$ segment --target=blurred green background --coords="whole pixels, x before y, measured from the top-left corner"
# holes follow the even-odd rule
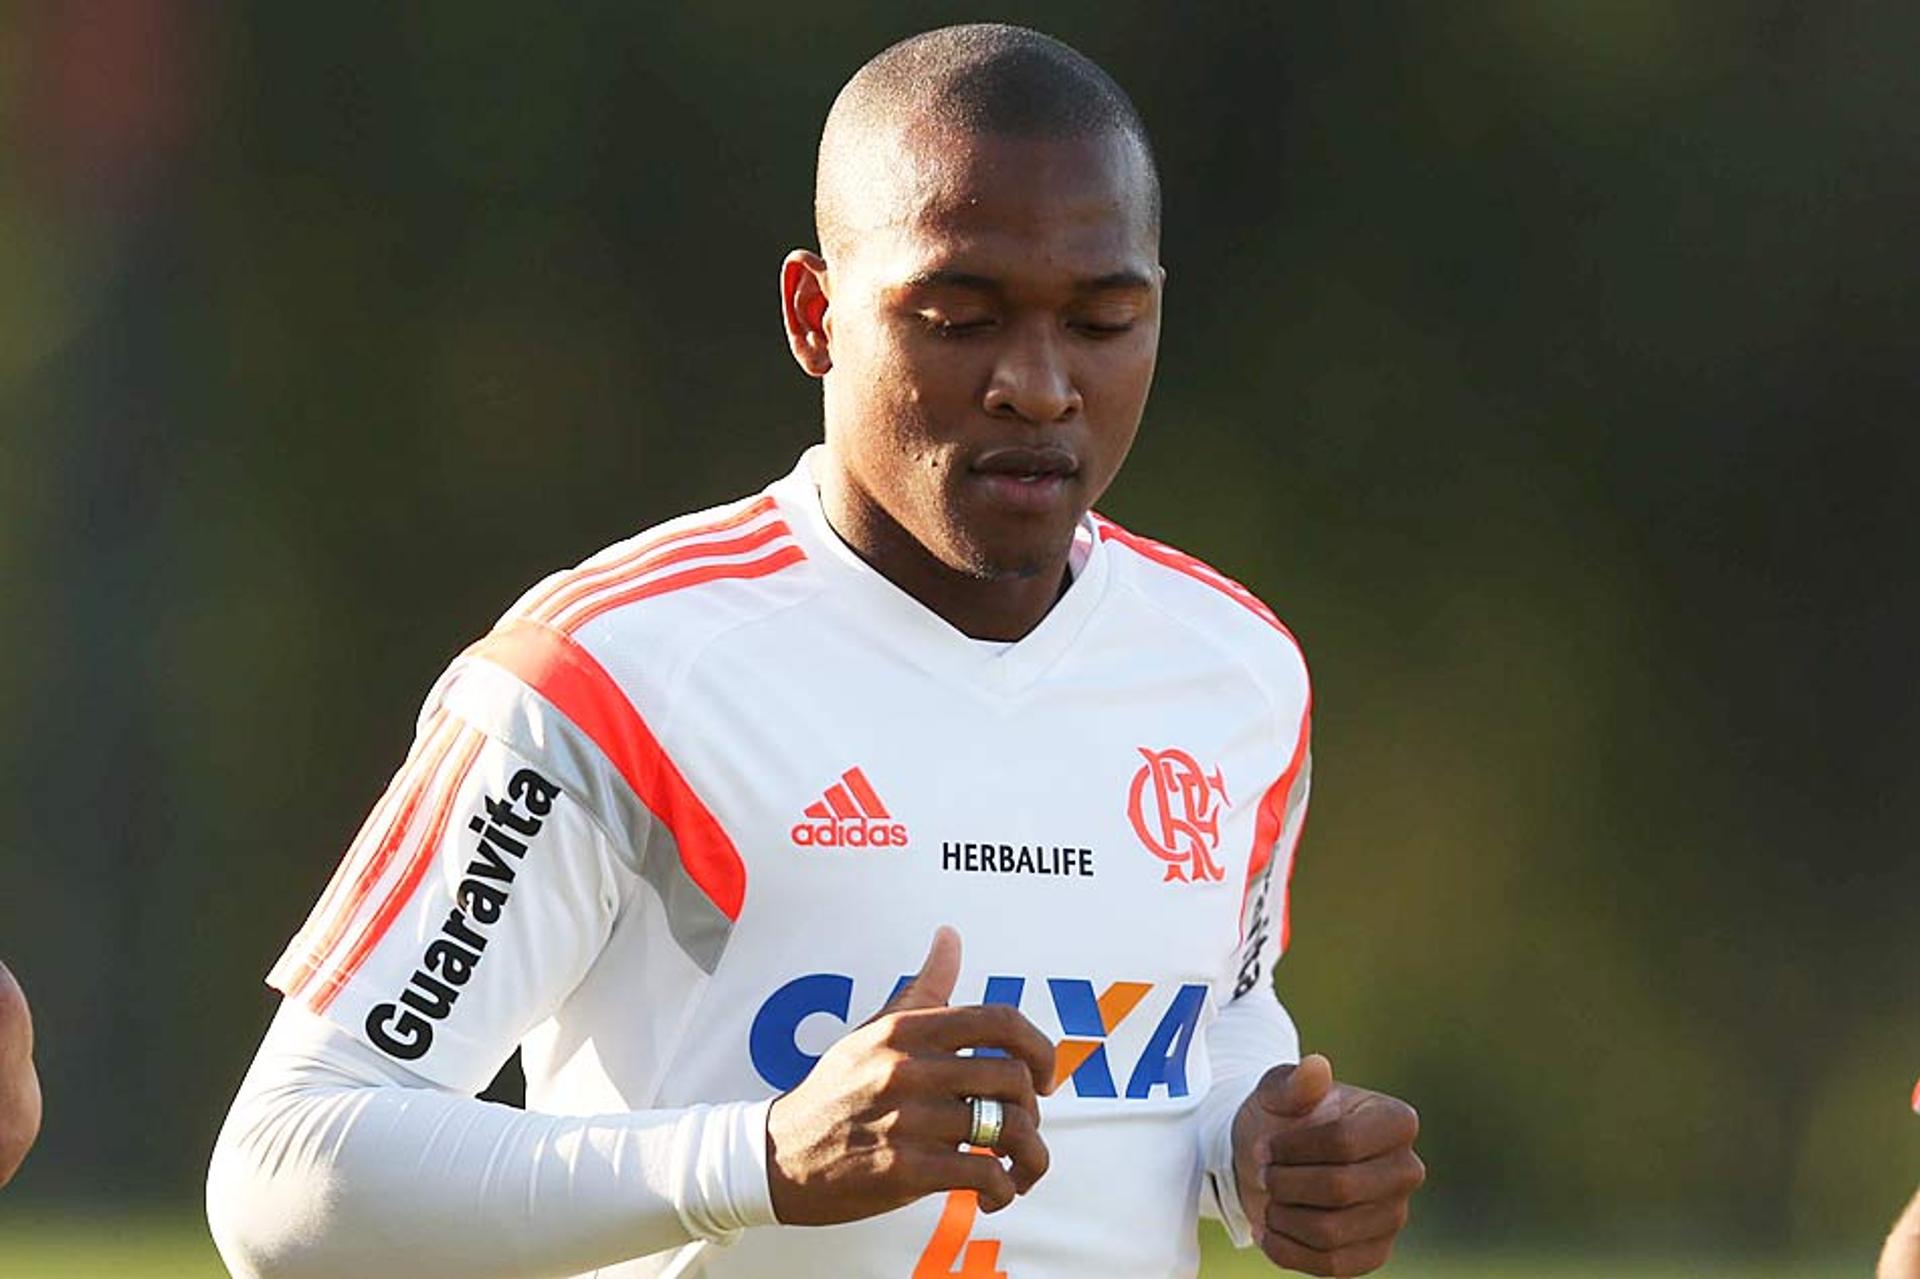
[[[643,525],[759,487],[817,433],[817,392],[784,353],[773,285],[782,252],[809,240],[812,145],[837,85],[891,39],[947,21],[1005,17],[1057,33],[1107,66],[1136,98],[1161,152],[1170,278],[1161,371],[1138,449],[1104,509],[1247,580],[1302,636],[1317,677],[1316,806],[1294,883],[1294,947],[1278,974],[1284,1000],[1341,1073],[1419,1104],[1432,1176],[1397,1274],[1432,1256],[1672,1257],[1678,1274],[1804,1257],[1861,1268],[1920,1173],[1920,1124],[1905,1104],[1920,1065],[1916,481],[1920,481],[1920,7],[1695,0],[1237,5],[1047,4],[201,6],[180,0],[90,0],[0,8],[0,773],[0,952],[34,998],[48,1113],[42,1142],[0,1202],[0,1273],[56,1273],[45,1240],[108,1235],[95,1222],[191,1221],[214,1132],[274,1002],[260,981],[405,748],[415,707],[439,668],[533,579]]]

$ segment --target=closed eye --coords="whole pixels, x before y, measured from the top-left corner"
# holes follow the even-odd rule
[[[993,321],[989,319],[958,321],[951,320],[937,313],[922,311],[916,316],[924,329],[933,336],[945,339],[961,338],[986,331],[992,327]]]

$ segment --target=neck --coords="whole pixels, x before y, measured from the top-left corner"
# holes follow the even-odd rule
[[[823,467],[817,478],[823,511],[833,532],[875,571],[963,634],[975,639],[1016,642],[1035,628],[1070,585],[1068,545],[1042,562],[994,577],[954,569],[940,559],[865,494],[860,492],[834,467]]]

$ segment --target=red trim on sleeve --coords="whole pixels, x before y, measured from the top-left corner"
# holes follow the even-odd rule
[[[731,514],[643,538],[632,549],[610,561],[575,569],[560,576],[521,609],[523,615],[546,620],[581,596],[603,588],[625,578],[636,564],[657,552],[701,537],[739,527],[773,510],[776,504],[770,496],[763,496],[747,503]],[[563,594],[571,598],[557,603]]]
[[[1094,518],[1097,534],[1104,541],[1115,541],[1147,559],[1204,584],[1235,602],[1282,634],[1299,647],[1297,640],[1273,611],[1248,588],[1199,559],[1168,545],[1132,532],[1095,513]]]
[[[298,961],[285,976],[270,975],[286,997],[298,998],[342,942],[349,927],[407,839],[419,807],[432,786],[458,734],[441,713],[435,713],[414,757],[395,778],[391,805],[384,797],[352,846],[296,943],[302,949]],[[389,817],[383,828],[378,822],[383,810]]]
[[[1308,754],[1311,732],[1311,698],[1303,716],[1295,746],[1287,766],[1262,797],[1256,821],[1253,847],[1250,853],[1242,906],[1244,914],[1245,897],[1261,874],[1267,870],[1284,827],[1286,800],[1297,781]],[[1284,954],[1290,937],[1290,886],[1295,860],[1289,855],[1280,896],[1280,950]]]
[[[456,798],[463,787],[486,740],[477,730],[467,729],[463,731],[464,742],[424,834],[401,875],[342,963],[326,974],[309,999],[309,1008],[322,1014],[366,960],[409,901],[433,863],[442,841]]]
[[[617,574],[598,581],[588,581],[557,595],[540,609],[522,614],[534,620],[554,624],[576,605],[668,567],[691,560],[712,559],[747,553],[779,540],[792,541],[790,528],[785,522],[776,519],[745,533],[722,539],[703,541],[679,540],[665,544]],[[696,532],[704,535],[714,530],[701,529]]]
[[[565,619],[564,629],[569,635],[607,611],[649,598],[713,581],[732,579],[745,580],[769,575],[804,560],[805,552],[795,543],[788,541],[775,550],[757,559],[733,563],[725,562],[706,564],[649,580],[628,589],[611,592],[582,605]]]
[[[743,860],[725,830],[693,790],[617,683],[585,648],[557,630],[537,623],[519,622],[489,636],[468,650],[468,656],[483,658],[507,670],[547,700],[597,745],[650,811],[672,831],[687,875],[729,920],[737,919],[744,899],[746,872]]]

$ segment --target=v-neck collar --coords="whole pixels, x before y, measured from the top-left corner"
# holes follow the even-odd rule
[[[1106,594],[1110,578],[1110,554],[1095,533],[1091,518],[1083,517],[1075,531],[1068,588],[1030,633],[1001,649],[970,638],[875,570],[842,541],[826,519],[812,468],[825,449],[817,445],[803,454],[794,470],[768,488],[812,562],[838,592],[844,592],[863,619],[872,618],[872,629],[909,661],[934,674],[988,693],[1011,694],[1024,690],[1040,677],[1074,643]]]

